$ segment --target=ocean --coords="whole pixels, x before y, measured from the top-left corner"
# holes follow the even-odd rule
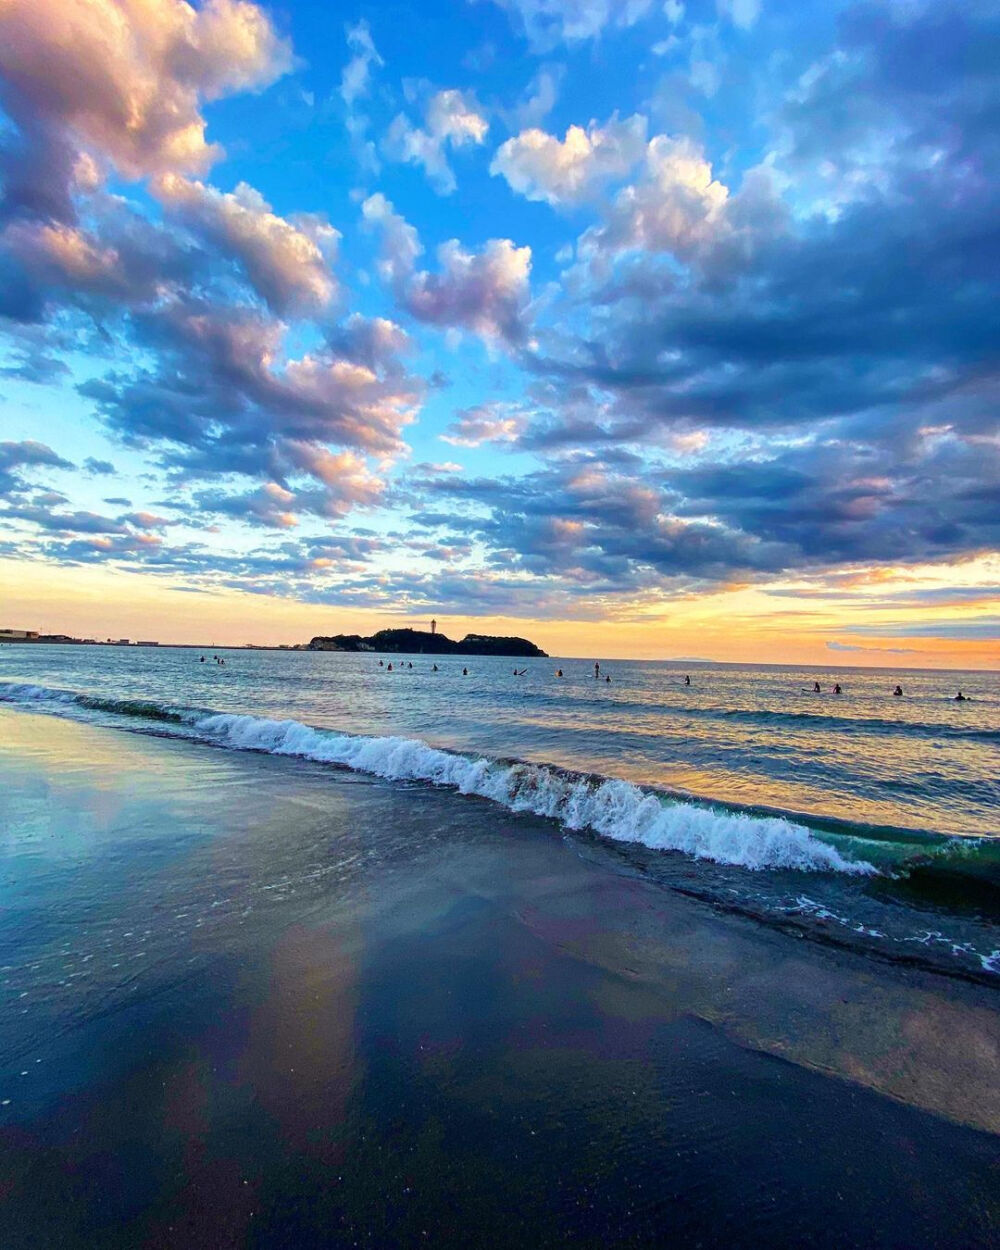
[[[998,983],[1000,969],[1000,676],[983,672],[899,671],[602,660],[599,680],[590,660],[531,660],[238,650],[12,645],[0,649],[0,704],[137,734],[183,738],[209,748],[297,757],[330,770],[331,784],[344,769],[375,776],[402,788],[425,785],[452,791],[462,818],[473,832],[485,801],[512,813],[540,816],[612,872],[641,875],[664,890],[680,892],[822,943],[848,946],[871,956]]]
[[[790,1246],[906,1250],[995,1245],[1000,1224],[1000,942],[996,829],[997,677],[983,674],[890,673],[601,662],[612,683],[594,681],[592,661],[443,659],[275,652],[190,650],[16,646],[0,648],[0,1236],[5,1250],[58,1246],[73,1250],[470,1246],[475,1248]]]

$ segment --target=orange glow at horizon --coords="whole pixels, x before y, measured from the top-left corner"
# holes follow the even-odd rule
[[[611,619],[537,619],[438,613],[438,630],[458,639],[469,631],[526,636],[554,656],[611,659],[697,659],[742,663],[785,663],[835,667],[964,668],[1000,670],[1000,646],[995,638],[903,637],[898,623],[929,625],[935,620],[975,622],[984,605],[997,605],[984,586],[984,598],[944,607],[888,608],[853,595],[847,604],[818,597],[796,598],[792,587],[776,599],[758,588],[741,586],[649,605]],[[342,608],[229,590],[186,592],[153,576],[97,567],[65,567],[0,561],[0,627],[101,639],[122,637],[211,646],[296,645],[317,634],[368,633],[405,624],[428,630],[431,613],[417,610],[396,615],[377,610]],[[880,595],[888,583],[909,582],[913,571],[891,570],[896,579],[878,576],[879,569],[853,583],[860,588],[875,585]],[[850,631],[863,618],[864,633]]]

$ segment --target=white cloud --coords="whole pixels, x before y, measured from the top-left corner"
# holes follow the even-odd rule
[[[353,55],[342,72],[340,94],[349,108],[353,107],[359,98],[368,94],[370,89],[371,66],[381,67],[385,63],[375,47],[367,21],[361,20],[347,27],[346,34],[348,45]]]
[[[21,109],[33,120],[41,119],[65,132],[81,150],[89,150],[109,160],[122,175],[134,178],[171,171],[203,172],[220,154],[219,146],[206,142],[202,103],[238,91],[264,87],[289,70],[294,62],[290,45],[278,36],[264,11],[248,0],[208,0],[198,9],[181,0],[7,0],[0,8],[0,70],[12,86],[16,121]]]
[[[717,8],[720,16],[729,18],[733,24],[742,29],[750,29],[755,25],[760,13],[761,5],[761,0],[717,0]]]
[[[569,126],[563,141],[538,129],[528,129],[500,146],[491,165],[491,173],[502,175],[513,189],[531,200],[542,200],[554,206],[576,205],[595,198],[609,181],[625,177],[643,154],[646,144],[647,121],[640,114],[621,121],[614,117],[603,127],[592,122],[586,130],[579,126]]]
[[[380,167],[374,144],[368,136],[371,120],[358,106],[360,100],[368,96],[371,90],[372,67],[382,67],[385,63],[375,47],[367,21],[361,20],[346,27],[347,44],[353,55],[342,71],[340,93],[346,108],[345,124],[356,157],[363,170],[376,175]]]
[[[455,446],[477,447],[485,443],[516,443],[528,425],[527,416],[514,405],[498,403],[478,406],[459,413],[457,418],[440,437],[445,442]]]
[[[429,99],[425,112],[425,127],[415,127],[404,114],[398,114],[390,126],[383,143],[383,152],[390,160],[422,166],[435,189],[442,194],[451,194],[456,188],[455,176],[447,160],[447,149],[456,149],[470,144],[481,145],[488,134],[489,124],[474,101],[461,91],[452,89],[437,92]]]
[[[527,332],[527,309],[530,299],[531,248],[515,246],[510,239],[490,239],[479,252],[464,249],[457,239],[448,240],[437,249],[438,271],[418,270],[415,263],[424,250],[416,231],[380,192],[365,200],[361,210],[366,223],[380,232],[383,239],[378,273],[392,288],[399,303],[417,319],[447,329],[471,331],[490,343],[502,341],[512,346],[523,341]]]
[[[652,0],[494,0],[497,4],[508,12],[512,19],[538,51],[550,50],[562,42],[571,43],[593,38],[608,28],[630,27],[647,14],[652,6]]]
[[[610,208],[605,225],[587,233],[581,242],[587,250],[632,248],[686,255],[713,235],[728,200],[728,188],[713,177],[712,165],[690,139],[657,135],[649,142],[640,179],[619,192]]]

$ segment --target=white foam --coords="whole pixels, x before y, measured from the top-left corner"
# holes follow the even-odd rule
[[[348,736],[317,730],[292,720],[276,721],[244,715],[218,714],[198,719],[195,731],[227,747],[303,757],[394,780],[419,780],[492,800],[511,810],[555,818],[571,830],[589,830],[615,841],[640,844],[654,849],[681,851],[691,856],[755,870],[779,868],[870,875],[877,871],[869,862],[849,860],[801,826],[779,817],[756,817],[665,799],[622,780],[598,780],[564,775],[550,768],[527,764],[510,765],[483,758],[472,758],[436,749],[410,738]]]
[[[506,763],[439,750],[421,741],[403,737],[365,737],[318,730],[293,720],[275,720],[239,714],[207,714],[174,707],[165,709],[205,739],[230,748],[306,758],[393,780],[417,780],[487,798],[514,812],[527,812],[557,820],[571,830],[588,830],[615,841],[686,853],[693,857],[753,870],[776,869],[870,875],[878,872],[868,861],[846,859],[837,849],[814,836],[807,828],[780,817],[757,817],[664,798],[625,781],[572,776],[540,765]],[[84,715],[89,697],[39,686],[0,682],[0,701],[49,705],[51,709]]]
[[[23,703],[42,703],[71,704],[77,701],[78,696],[70,691],[47,688],[35,685],[5,682],[0,685],[0,700],[8,702]]]

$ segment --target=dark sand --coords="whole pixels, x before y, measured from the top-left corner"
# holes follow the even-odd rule
[[[996,991],[837,952],[722,914],[628,874],[600,843],[564,838],[553,825],[425,787],[391,785],[290,760],[240,755],[3,710],[0,728],[0,1245],[46,1247],[418,1245],[987,1246],[1000,1236],[1000,1032]]]

